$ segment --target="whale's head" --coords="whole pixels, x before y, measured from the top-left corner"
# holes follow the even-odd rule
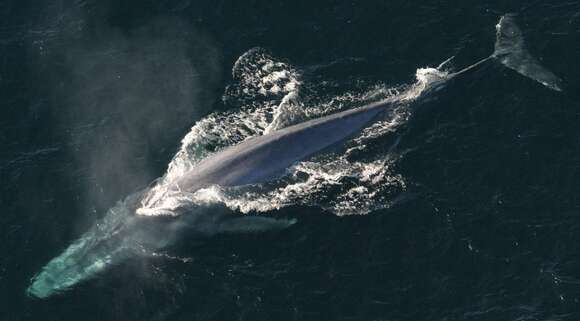
[[[60,255],[51,260],[32,280],[31,284],[26,292],[30,296],[38,298],[45,298],[57,293],[61,292],[82,281],[91,278],[112,264],[129,255],[132,246],[124,236],[127,222],[112,222],[114,217],[110,212],[104,223],[95,226],[72,244]]]
[[[94,277],[106,269],[138,254],[152,253],[173,243],[183,229],[190,229],[190,226],[201,225],[196,220],[199,216],[191,215],[175,216],[145,216],[136,214],[136,210],[144,193],[140,191],[119,202],[100,220],[87,232],[74,242],[59,255],[47,263],[37,275],[32,278],[31,283],[26,292],[29,296],[37,298],[45,298],[64,291],[79,283]]]
[[[104,218],[62,252],[59,256],[55,257],[44,266],[41,271],[32,278],[31,283],[26,292],[30,297],[45,298],[63,291],[80,282],[93,277],[108,267],[120,261],[124,258],[133,253],[135,248],[136,220],[134,213],[135,205],[135,198],[139,196],[135,194],[119,202],[107,212]]]
[[[92,277],[104,269],[126,251],[122,246],[116,246],[118,248],[105,250],[102,246],[95,246],[94,241],[88,234],[95,234],[91,231],[71,245],[60,255],[52,260],[32,279],[32,283],[27,290],[27,294],[33,297],[40,298],[45,298],[65,290],[81,281],[88,279]]]

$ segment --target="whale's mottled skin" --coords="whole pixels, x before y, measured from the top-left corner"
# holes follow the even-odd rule
[[[334,145],[359,132],[369,124],[378,115],[395,102],[387,100],[378,103],[312,120],[269,133],[265,135],[251,138],[206,158],[199,163],[182,177],[173,184],[172,188],[190,192],[212,185],[229,186],[234,186],[259,183],[266,181],[280,174],[294,163],[303,160],[324,149]]]
[[[418,88],[411,87],[409,91],[383,101],[312,120],[252,138],[218,152],[201,161],[179,178],[167,184],[167,191],[183,191],[191,193],[212,185],[237,186],[265,182],[281,174],[294,163],[308,158],[355,135],[371,123],[385,111],[407,102],[405,97],[428,96],[449,81],[487,62],[497,61],[511,69],[556,91],[562,91],[561,80],[532,57],[524,45],[521,30],[516,26],[514,16],[507,15],[501,18],[496,28],[496,38],[495,51],[492,55],[453,74],[441,73],[438,69],[428,68],[420,69],[418,75],[427,79],[428,86],[420,88],[419,92],[410,92]],[[176,235],[183,230],[205,233],[256,231],[275,228],[283,228],[292,224],[292,220],[275,219],[263,216],[237,216],[232,219],[217,214],[198,211],[167,220],[157,220],[139,215],[142,208],[138,207],[148,195],[147,190],[130,196],[111,209],[97,224],[46,265],[33,279],[26,293],[37,298],[45,298],[69,288],[101,272],[110,266],[118,263],[145,247],[153,251],[163,248],[174,241]],[[414,100],[414,104],[420,104],[420,100]]]

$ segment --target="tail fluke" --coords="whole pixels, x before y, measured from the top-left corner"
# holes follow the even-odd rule
[[[496,37],[495,50],[492,56],[509,68],[550,88],[557,91],[562,91],[562,83],[561,79],[541,65],[539,64],[538,60],[529,53],[525,46],[522,33],[516,23],[513,15],[503,15],[496,26]]]

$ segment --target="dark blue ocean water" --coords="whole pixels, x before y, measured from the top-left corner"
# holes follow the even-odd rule
[[[3,1],[0,9],[0,320],[442,320],[580,320],[580,106],[577,93],[580,86],[580,1],[501,2],[437,1],[81,1]],[[397,140],[389,152],[396,156],[390,172],[403,178],[405,188],[377,202],[391,205],[364,214],[341,216],[316,204],[292,204],[261,214],[298,219],[296,224],[286,230],[244,234],[223,234],[179,241],[165,255],[131,258],[61,294],[40,301],[24,294],[34,274],[88,229],[119,200],[162,176],[191,126],[213,112],[235,112],[241,103],[226,97],[234,62],[251,48],[260,47],[301,71],[303,81],[312,85],[310,102],[344,96],[345,92],[365,92],[374,86],[393,87],[413,82],[417,67],[435,66],[453,55],[453,67],[462,68],[492,53],[498,17],[515,11],[530,51],[545,66],[563,79],[564,92],[555,92],[500,65],[490,64],[475,70],[414,107],[411,118],[388,135],[373,142],[360,158],[369,158]],[[332,188],[322,196],[332,198]]]

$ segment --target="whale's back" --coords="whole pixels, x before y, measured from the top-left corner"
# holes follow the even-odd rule
[[[175,186],[181,190],[191,192],[211,185],[232,186],[261,183],[278,175],[294,163],[307,158],[355,134],[368,125],[390,102],[382,102],[308,121],[263,135],[251,138],[208,157],[199,163],[176,182]]]

